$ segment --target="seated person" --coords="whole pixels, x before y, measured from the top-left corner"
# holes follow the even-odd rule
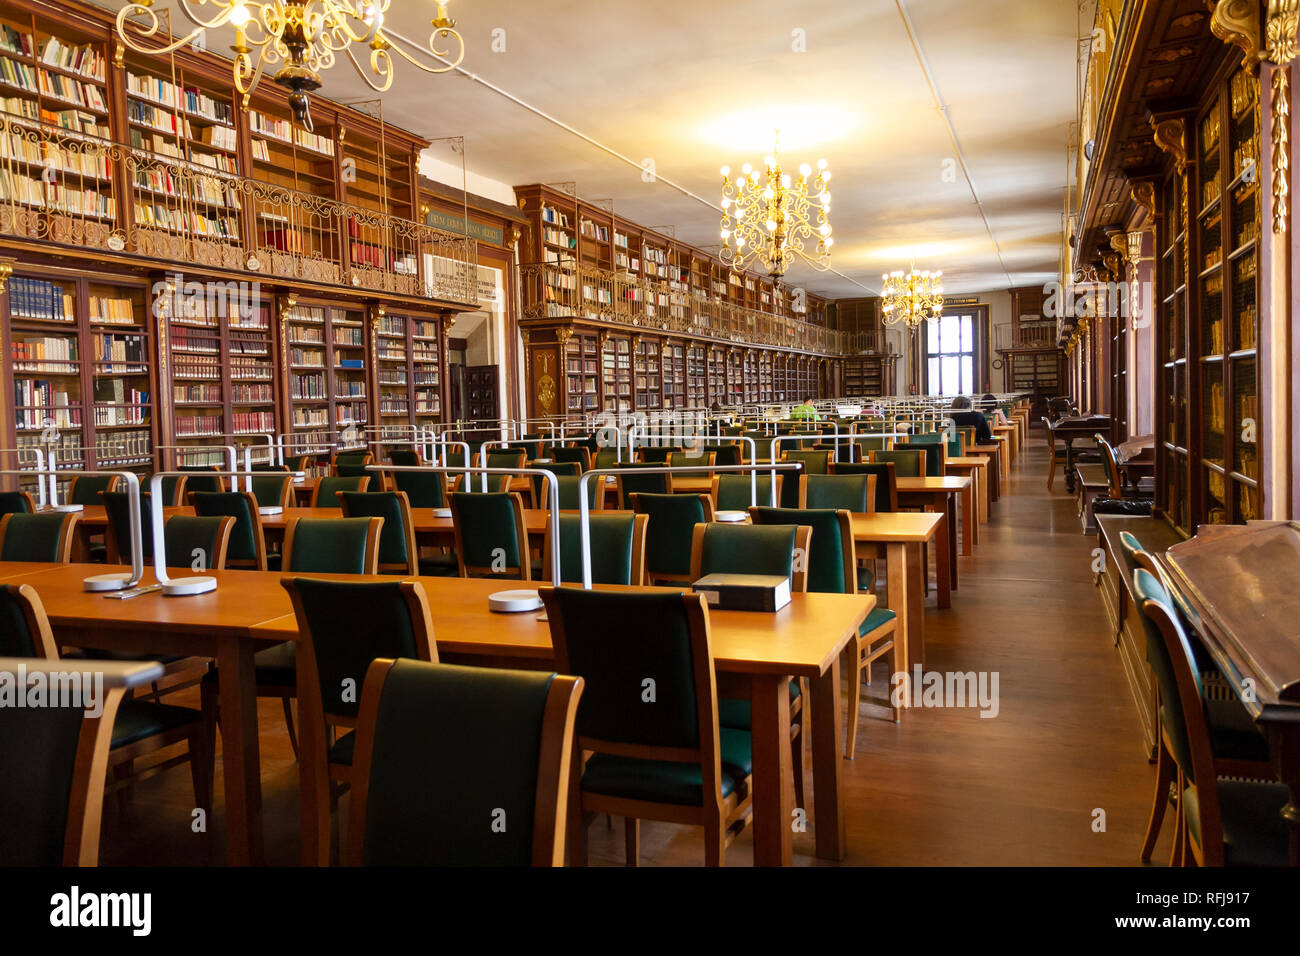
[[[810,397],[805,399],[803,403],[794,407],[790,412],[788,417],[792,420],[801,420],[817,422],[822,420],[821,416],[816,410],[813,404],[813,399]]]
[[[970,398],[963,396],[958,396],[953,400],[950,418],[957,427],[975,427],[976,444],[993,444],[992,434],[987,421],[982,413],[972,410],[972,404]]]
[[[995,417],[997,424],[1004,425],[1009,425],[1011,422],[999,407],[995,396],[991,393],[985,393],[981,399],[981,410],[986,413],[992,413]]]

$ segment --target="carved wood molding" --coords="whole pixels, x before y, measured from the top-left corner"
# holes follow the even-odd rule
[[[1260,49],[1260,9],[1258,0],[1219,0],[1212,15],[1210,25],[1213,34],[1225,42],[1239,47],[1243,52],[1243,67],[1253,72],[1257,69]]]
[[[1130,193],[1134,202],[1147,212],[1149,219],[1157,219],[1155,182],[1150,179],[1130,182]]]
[[[1186,170],[1187,161],[1185,121],[1181,118],[1171,118],[1162,120],[1152,117],[1150,123],[1153,130],[1154,141],[1158,148],[1172,156],[1176,161],[1178,173],[1182,174]]]
[[[1288,230],[1289,210],[1290,143],[1289,139],[1290,109],[1289,68],[1297,53],[1297,25],[1300,20],[1300,0],[1269,0],[1265,32],[1265,48],[1259,56],[1274,67],[1271,77],[1271,108],[1273,227],[1274,234],[1283,234]]]

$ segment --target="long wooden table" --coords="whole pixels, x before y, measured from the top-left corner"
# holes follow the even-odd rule
[[[38,589],[59,643],[82,647],[216,657],[222,673],[220,698],[230,863],[240,865],[264,862],[253,653],[281,641],[298,639],[296,620],[279,572],[209,571],[218,581],[217,591],[195,597],[167,598],[158,593],[118,601],[80,590],[83,577],[105,571],[105,565],[46,566],[27,570],[20,579]],[[796,594],[790,605],[774,614],[711,610],[711,635],[720,693],[750,699],[753,746],[755,864],[787,865],[791,862],[793,794],[789,734],[789,679],[809,678],[816,817],[814,824],[818,857],[837,860],[845,856],[845,823],[840,758],[844,723],[840,697],[841,659],[876,600],[870,595]],[[499,581],[444,578],[419,578],[428,595],[439,656],[499,666],[551,667],[550,629],[533,613],[506,616],[488,611],[487,595],[502,588]],[[347,580],[390,580],[394,578],[318,575]],[[303,726],[303,735],[320,732]]]
[[[1000,442],[986,445],[978,444],[966,445],[967,456],[978,456],[987,459],[990,463],[990,467],[987,473],[989,478],[989,493],[991,502],[996,502],[1001,498],[1000,489],[1002,469],[1001,463],[1002,449]]]
[[[957,560],[958,538],[958,513],[960,509],[961,554],[969,556],[973,549],[975,513],[972,477],[945,476],[941,477],[897,478],[897,486],[901,504],[922,503],[928,510],[946,513],[952,588],[958,588]]]
[[[946,467],[949,474],[961,477],[968,476],[973,480],[973,494],[976,501],[978,518],[972,529],[972,541],[977,544],[979,540],[979,524],[988,522],[990,513],[990,493],[988,471],[989,459],[979,456],[964,456],[946,459]]]

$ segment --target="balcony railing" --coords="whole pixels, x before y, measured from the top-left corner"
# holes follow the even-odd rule
[[[647,280],[641,277],[577,265],[569,261],[522,264],[521,275],[524,293],[523,315],[524,319],[575,318],[615,322],[647,329],[722,338],[749,345],[782,347],[839,355],[841,335],[836,331],[791,318],[736,305],[707,290],[677,282]]]
[[[416,222],[229,173],[177,157],[171,157],[7,113],[0,113],[0,235],[141,255],[174,263],[192,263],[267,276],[477,305],[477,242]]]

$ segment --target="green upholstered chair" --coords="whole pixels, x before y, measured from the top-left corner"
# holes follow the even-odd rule
[[[302,784],[303,862],[309,865],[326,864],[330,857],[330,812],[337,796],[331,781],[351,782],[357,719],[367,670],[376,658],[411,658],[426,661],[438,660],[427,597],[419,581],[343,582],[293,576],[281,580],[291,599],[298,624],[299,713],[301,726],[300,773]]]
[[[562,510],[577,511],[580,507],[580,476],[561,474],[557,474],[559,506]],[[587,481],[587,490],[588,506],[590,510],[602,510],[603,499],[601,493],[604,485],[597,477]],[[549,508],[549,492],[541,476],[534,476],[532,480],[533,484],[533,499],[535,508]]]
[[[471,493],[454,492],[450,496],[459,572],[461,577],[501,577],[531,580],[532,572],[522,497],[517,493]]]
[[[894,452],[914,450],[924,451],[925,455],[925,476],[930,477],[943,477],[946,471],[947,443],[941,440],[935,441],[928,441],[917,440],[927,436],[914,436],[910,441],[896,443]]]
[[[114,699],[105,703],[103,719],[112,723],[108,736],[106,764],[113,770],[114,787],[122,786],[130,776],[132,761],[177,743],[187,742],[186,753],[167,760],[168,765],[185,758],[190,762],[195,806],[212,810],[212,755],[206,748],[201,715],[197,710],[138,699]],[[0,657],[37,658],[53,662],[60,658],[43,604],[31,585],[0,585]],[[19,768],[0,759],[0,778],[16,781],[26,803],[35,798],[30,789],[32,773],[39,775],[45,762],[51,755],[39,748],[28,751],[30,760]],[[67,708],[22,708],[0,707],[0,726],[5,725],[7,715],[26,712],[56,712]],[[19,733],[20,727],[9,726],[0,733],[0,754],[9,746],[21,751],[23,742],[9,740],[10,732]],[[95,667],[80,660],[69,668],[81,672]],[[12,810],[8,793],[0,797],[0,809]],[[12,826],[16,816],[5,812],[6,831]],[[103,799],[102,779],[96,800]],[[40,722],[35,722],[28,726],[34,733]],[[0,784],[0,795],[8,784]]]
[[[806,509],[821,509],[844,510],[857,514],[874,513],[876,476],[870,475],[856,475],[835,474],[800,476],[800,481],[804,486],[800,496]]]
[[[874,451],[870,453],[872,462],[892,462],[895,466],[895,473],[898,478],[913,478],[922,477],[925,472],[926,449],[918,448],[907,448],[883,451]]]
[[[558,446],[552,447],[551,456],[556,463],[577,463],[582,471],[590,470],[592,466],[592,452],[585,446]]]
[[[292,518],[286,523],[282,569],[285,573],[306,574],[376,574],[380,532],[386,520],[380,517],[367,516],[339,518]]]
[[[744,431],[741,436],[753,440],[755,454],[758,461],[766,462],[771,460],[771,446],[772,436],[760,431]],[[745,463],[748,463],[748,457],[750,453],[750,446],[748,442],[741,442],[742,454],[745,458]],[[788,446],[778,445],[778,450]]]
[[[101,496],[107,520],[105,530],[108,563],[128,564],[132,563],[129,504],[130,496],[128,492],[108,492]],[[143,561],[147,564],[153,556],[151,496],[149,492],[142,492],[140,496],[142,547]]]
[[[21,513],[30,514],[36,512],[36,505],[30,493],[23,491],[14,491],[10,492],[0,492],[0,515],[14,513]]]
[[[421,573],[410,503],[404,492],[390,492],[368,492],[362,493],[344,492],[339,495],[343,515],[347,518],[381,518],[383,522],[377,544],[377,573],[395,573],[413,575]],[[285,568],[291,571],[306,569]]]
[[[860,463],[841,463],[833,466],[833,475],[858,475],[875,476],[876,480],[874,487],[874,513],[889,513],[898,511],[898,502],[897,479],[895,475],[895,466],[893,462],[864,462]]]
[[[371,475],[351,476],[339,476],[332,475],[321,477],[312,492],[311,508],[340,508],[338,494],[342,492],[367,492],[371,483]]]
[[[167,566],[173,568],[190,568],[200,571],[225,569],[229,540],[236,521],[231,516],[213,516],[209,517],[180,515],[172,515],[166,518],[164,526],[164,543]]]
[[[274,462],[251,463],[250,470],[254,472],[265,473],[282,473],[291,471],[288,466]]]
[[[185,496],[177,500],[185,500],[190,493],[200,492],[205,493],[219,493],[227,489],[226,480],[212,472],[223,470],[221,466],[179,466],[174,470],[186,473],[184,487],[176,494]],[[164,492],[168,483],[164,478]]]
[[[803,463],[803,469],[799,472],[786,472],[780,500],[783,507],[795,507],[799,506],[800,483],[797,479],[811,474],[825,475],[830,473],[831,452],[824,450],[813,450],[787,449],[779,445],[778,450],[782,461]]]
[[[630,497],[635,494],[646,494],[665,495],[670,493],[671,489],[668,475],[663,473],[651,474],[638,474],[639,470],[664,466],[651,463],[638,462],[619,465],[619,473],[616,478],[617,501],[620,510],[628,510],[632,508]]]
[[[389,461],[392,465],[402,467],[419,467],[425,464],[422,453],[412,447],[397,447],[388,452]]]
[[[165,506],[180,506],[185,504],[188,487],[188,476],[167,475],[163,477],[161,485],[161,495]],[[212,491],[221,489],[208,489]]]
[[[498,469],[505,468],[523,468],[527,458],[527,451],[522,447],[517,448],[505,448],[487,451],[485,467]],[[475,459],[483,465],[483,456],[479,454]]]
[[[371,474],[365,469],[374,462],[373,456],[369,451],[355,450],[336,452],[331,461],[330,475],[337,477],[362,477]]]
[[[713,521],[712,499],[707,494],[656,494],[636,493],[630,495],[632,510],[649,517],[646,545],[647,570],[651,583],[689,583],[692,579],[690,573],[691,544],[695,524]]]
[[[712,496],[716,511],[743,511],[755,503],[752,499],[754,490],[749,474],[715,474],[712,485]],[[757,504],[770,504],[771,500],[772,478],[770,474],[759,474],[756,478]],[[780,500],[780,487],[785,477],[784,473],[776,476],[778,500]]]
[[[726,844],[751,807],[751,742],[747,731],[719,727],[712,653],[708,641],[708,617],[703,597],[698,594],[608,591],[542,587],[558,672],[581,677],[586,683],[578,710],[569,806],[572,862],[586,864],[586,814],[608,812],[625,816],[628,863],[635,866],[639,856],[639,818],[703,826],[706,865],[722,865]],[[656,702],[652,707],[639,704],[646,675],[656,675]],[[580,752],[593,752],[583,769]]]
[[[737,466],[742,464],[742,446],[738,443],[731,443],[727,444],[705,444],[702,451],[714,453],[714,463],[718,466]]]
[[[308,454],[300,454],[296,455],[285,455],[285,466],[292,472],[297,473],[301,472],[304,473],[314,465],[315,461],[314,455]]]
[[[31,514],[15,513],[0,516],[0,561],[47,562],[66,564],[70,560],[73,537],[78,516],[75,512]]]
[[[751,521],[756,525],[781,524],[806,525],[813,530],[808,554],[808,591],[815,592],[854,594],[858,592],[858,577],[851,514],[842,510],[760,508],[750,508]],[[895,611],[877,606],[871,610],[862,624],[855,640],[854,659],[857,664],[849,669],[849,717],[845,756],[853,760],[861,705],[861,690],[864,674],[869,685],[871,665],[877,659],[887,657],[891,676],[897,669],[897,616]],[[898,722],[900,711],[891,698],[889,707],[893,719]]]
[[[390,477],[396,490],[405,493],[411,508],[446,508],[447,482],[445,473],[431,472],[391,472]]]
[[[460,493],[481,493],[483,489],[483,474],[472,474],[467,477],[463,475],[459,477],[454,491]],[[506,493],[514,476],[510,475],[487,475],[487,489],[489,493]]]
[[[641,463],[663,465],[669,461],[671,455],[683,451],[682,446],[642,446],[637,449],[636,460]]]
[[[641,585],[645,583],[645,542],[648,519],[646,515],[608,514],[594,514],[589,516],[592,578],[593,584]],[[563,514],[559,519],[561,563],[561,581],[582,583],[580,520],[579,515]],[[540,580],[552,581],[550,535],[553,528],[548,520]]]
[[[260,507],[290,507],[293,499],[293,483],[291,474],[278,472],[255,475],[250,478],[251,490]]]
[[[199,492],[189,491],[189,498],[197,516],[231,516],[237,520],[231,532],[227,553],[227,567],[260,570],[267,570],[266,546],[256,499],[250,492]]]
[[[849,462],[859,461],[861,457],[861,448],[850,441],[847,434],[840,439],[838,444],[840,461]],[[832,455],[832,468],[835,463],[834,455],[837,445],[834,439],[813,443],[811,450],[818,451],[829,451]]]
[[[890,445],[891,439],[883,436],[867,436],[855,435],[852,440],[854,445],[858,448],[858,460],[865,460],[869,458],[871,452],[887,450]]]
[[[593,460],[592,469],[605,470],[620,467],[619,454],[619,450],[615,448],[601,448],[595,454]]]
[[[378,659],[368,668],[356,736],[347,864],[354,866],[564,866],[566,846],[564,836],[571,764],[571,741],[583,680],[544,672],[454,666],[419,661]],[[479,819],[509,821],[505,828],[465,825]],[[429,771],[455,766],[454,776]]]
[[[67,504],[79,504],[85,506],[96,506],[101,504],[100,493],[107,491],[117,491],[120,479],[117,475],[108,476],[78,475],[72,478],[66,500]]]
[[[583,470],[577,462],[529,461],[525,463],[526,468],[548,471],[560,477],[579,477]],[[532,476],[529,480],[529,508],[548,508],[547,499],[548,492],[543,479],[538,476]],[[576,485],[569,496],[574,502],[573,508],[577,508]],[[592,491],[593,499],[596,492]],[[592,485],[599,485],[597,481]]]
[[[1289,831],[1279,813],[1292,797],[1288,787],[1281,783],[1220,778],[1224,770],[1215,755],[1204,699],[1204,688],[1190,644],[1169,594],[1156,577],[1141,567],[1134,572],[1135,596],[1142,612],[1147,638],[1147,651],[1157,688],[1161,734],[1160,759],[1167,763],[1157,771],[1166,788],[1176,778],[1181,789],[1178,805],[1173,865],[1224,866],[1286,866],[1289,861]]]

